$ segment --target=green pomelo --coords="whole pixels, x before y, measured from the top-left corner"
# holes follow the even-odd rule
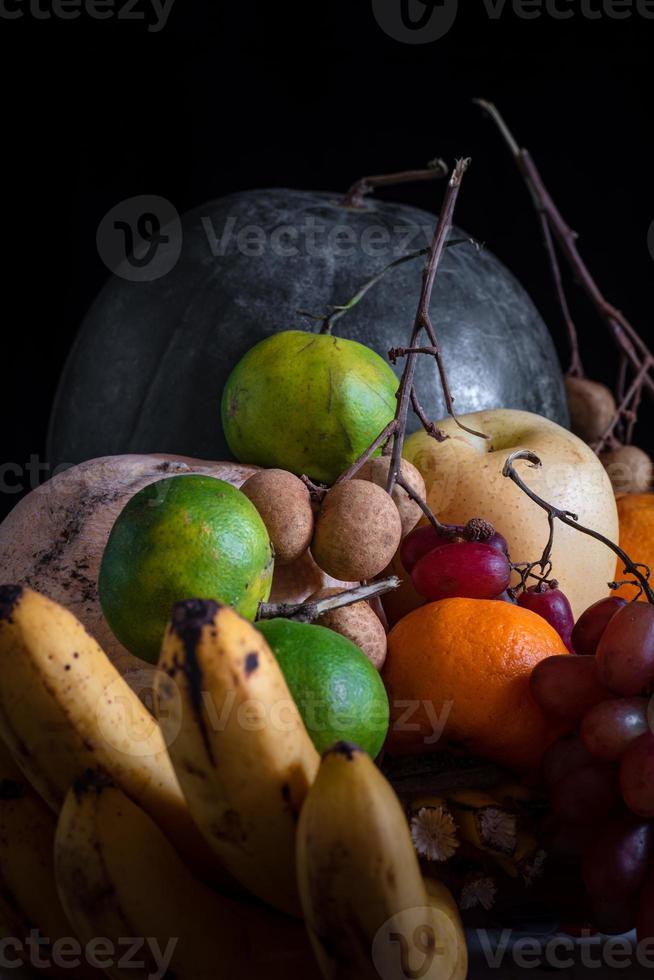
[[[269,468],[279,467],[330,484],[360,455],[395,415],[397,378],[388,364],[375,352],[360,343],[339,337],[296,331],[285,331],[268,337],[254,346],[233,369],[224,389],[222,403],[222,424],[230,449],[239,460]]]
[[[257,622],[257,627],[264,636],[278,660],[289,688],[316,748],[321,752],[340,740],[354,742],[375,758],[386,739],[389,721],[389,706],[386,690],[379,674],[359,648],[348,639],[324,627],[282,619]]]
[[[100,600],[105,617],[118,639],[133,654],[153,663],[158,660],[162,640],[174,603],[191,597],[216,600],[234,607],[244,617],[254,620],[260,603],[269,598],[273,569],[272,550],[265,525],[250,500],[239,490],[225,482],[208,476],[194,474],[166,478],[147,486],[130,499],[113,526],[102,560],[99,581]]]

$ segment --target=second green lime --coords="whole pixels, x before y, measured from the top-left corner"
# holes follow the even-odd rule
[[[322,752],[337,741],[354,742],[374,757],[378,754],[386,738],[389,722],[389,706],[386,692],[379,674],[361,650],[347,638],[325,627],[283,619],[257,622],[257,627],[266,639],[277,659],[309,733],[317,749]]]

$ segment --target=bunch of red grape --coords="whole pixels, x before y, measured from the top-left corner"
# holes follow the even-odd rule
[[[410,574],[414,587],[419,594],[429,601],[458,597],[477,599],[496,599],[515,603],[536,613],[549,622],[562,638],[568,649],[573,653],[571,637],[574,624],[573,614],[567,597],[557,588],[556,583],[539,583],[521,591],[517,598],[509,589],[512,572],[506,539],[484,522],[473,522],[467,525],[457,525],[440,530],[431,525],[418,527],[405,537],[401,546],[400,557],[405,570]]]
[[[547,713],[569,728],[569,734],[555,743],[545,755],[542,774],[551,794],[553,840],[551,850],[560,857],[579,858],[597,929],[615,935],[637,927],[639,939],[654,937],[654,738],[649,723],[649,706],[654,674],[654,606],[645,602],[628,603],[617,597],[609,597],[594,604],[579,619],[570,637],[577,655],[549,657],[536,666],[530,679],[533,697]]]

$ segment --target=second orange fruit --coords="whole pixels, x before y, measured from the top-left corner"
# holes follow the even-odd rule
[[[550,655],[568,653],[559,635],[543,618],[528,610],[502,601],[455,598],[431,603],[411,612],[394,627],[388,638],[388,654],[383,674],[392,708],[388,751],[409,754],[459,747],[469,753],[521,771],[537,769],[544,752],[561,732],[560,726],[547,718],[529,694],[529,677],[536,664]],[[444,720],[440,739],[433,737]]]
[[[632,494],[620,496],[617,500],[620,534],[619,545],[635,563],[643,563],[649,566],[654,577],[654,493]],[[636,592],[633,587],[626,585],[619,588],[616,593],[629,601],[635,597]],[[618,560],[616,570],[616,582],[630,576],[625,576],[623,563]]]

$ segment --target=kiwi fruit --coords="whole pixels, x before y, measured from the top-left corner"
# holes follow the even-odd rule
[[[352,479],[336,485],[324,496],[316,524],[311,550],[316,563],[329,575],[343,581],[359,581],[372,579],[389,564],[400,543],[402,532],[402,523],[398,509],[390,495],[375,483],[357,479]]]
[[[399,512],[402,524],[402,537],[406,536],[416,525],[422,516],[422,511],[419,505],[413,501],[404,489],[396,485],[393,490],[392,497]],[[372,482],[385,489],[387,484],[391,460],[387,455],[368,460],[356,475],[358,479]],[[426,499],[427,492],[424,480],[418,469],[407,460],[402,459],[400,467],[400,472],[403,480],[422,500]]]
[[[289,564],[298,558],[309,548],[314,530],[314,518],[309,490],[303,482],[292,473],[279,469],[259,470],[246,480],[240,489],[254,505],[259,513],[267,529],[274,551],[276,562],[284,565]]]

